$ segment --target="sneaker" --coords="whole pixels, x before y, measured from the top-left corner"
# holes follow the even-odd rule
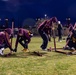
[[[46,47],[45,49],[41,49],[44,51],[47,51]]]
[[[71,50],[75,50],[74,46],[73,48],[72,46]]]
[[[3,50],[1,54],[0,52],[0,55],[4,55],[3,52]]]
[[[62,42],[61,39],[60,42]]]
[[[29,50],[28,49],[25,48],[21,51],[25,52]]]
[[[3,52],[4,48],[1,48],[0,51],[0,55],[4,55]]]
[[[0,50],[0,55],[4,55],[2,50]]]
[[[4,49],[5,48],[1,48],[2,52]]]

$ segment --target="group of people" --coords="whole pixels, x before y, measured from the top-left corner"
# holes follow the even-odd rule
[[[28,44],[30,43],[31,39],[31,38],[33,35],[34,34],[30,31],[26,29],[20,28],[18,30],[17,36],[15,44],[15,48],[13,50],[12,45],[12,39],[13,35],[12,37],[13,33],[12,35],[13,32],[11,28],[8,28],[4,30],[5,31],[0,32],[0,55],[4,55],[3,51],[4,51],[5,48],[9,48],[10,50],[10,52],[6,55],[9,56],[13,53],[11,52],[17,52],[18,43],[20,43],[23,47],[24,48],[23,51],[27,51],[28,49]],[[57,21],[59,20],[55,17],[53,17],[47,20],[45,20],[40,24],[38,26],[38,30],[37,28],[38,32],[43,40],[43,41],[40,47],[41,47],[42,50],[47,51],[48,50],[47,47],[49,39],[49,37],[48,36],[52,33],[50,32],[55,30],[55,25],[56,25],[60,26],[58,28],[62,29],[60,25],[60,21]],[[72,48],[73,46],[76,50],[76,45],[75,47],[76,43],[76,22],[74,26],[75,27],[71,27],[71,25],[69,29],[69,34],[67,39],[66,44],[64,47],[65,50],[68,46],[69,47]],[[61,40],[62,39],[60,30],[59,32],[59,40]],[[54,31],[53,35],[55,33]]]
[[[18,43],[20,43],[23,47],[24,48],[23,51],[26,51],[28,48],[28,44],[31,40],[31,37],[34,35],[31,33],[32,32],[26,29],[20,28],[18,31],[17,38],[16,39],[15,48],[13,50],[12,45],[12,41],[9,40],[12,40],[13,35],[12,37],[13,33],[12,35],[12,29],[10,28],[8,28],[4,30],[5,31],[0,32],[0,55],[4,55],[4,52],[3,54],[4,49],[9,48],[10,50],[10,52],[5,56],[9,56],[13,53],[11,52],[17,52]]]
[[[5,29],[5,30],[0,32],[0,55],[4,55],[4,53],[3,52],[5,48],[9,48],[10,50],[11,51],[7,54],[8,56],[12,54],[12,52],[17,52],[18,43],[20,43],[23,47],[24,48],[23,51],[29,50],[28,49],[28,44],[30,43],[31,39],[32,35],[33,36],[32,32],[26,29],[20,28],[18,30],[17,36],[15,44],[15,48],[13,50],[12,45],[12,37],[13,33],[12,35],[13,32],[11,28],[9,28]],[[41,23],[38,27],[38,31],[43,40],[43,42],[41,46],[42,51],[43,50],[47,50],[48,40],[49,37],[48,36],[50,33],[50,29],[51,31],[54,27],[54,24],[58,22],[57,18],[55,17],[53,17],[47,20],[43,20],[45,21]],[[10,40],[11,40],[11,41],[10,42]]]

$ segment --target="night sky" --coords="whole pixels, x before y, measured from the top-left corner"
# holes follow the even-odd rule
[[[10,19],[14,18],[16,21],[17,22],[21,24],[22,24],[25,19],[30,18],[36,19],[36,18],[40,17],[44,17],[44,14],[47,14],[47,16],[52,17],[52,16],[56,16],[58,19],[59,20],[62,22],[65,22],[66,17],[70,17],[73,23],[74,22],[76,21],[76,0],[0,0],[0,18],[4,19],[5,18],[9,18]]]

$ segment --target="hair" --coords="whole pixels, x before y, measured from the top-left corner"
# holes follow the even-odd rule
[[[23,34],[22,28],[20,28],[18,32],[19,34]]]
[[[52,22],[55,22],[53,23],[57,22],[58,22],[58,21],[56,17],[52,17]]]
[[[47,23],[51,26],[53,21],[54,23],[58,22],[57,18],[56,17],[52,17],[50,20],[49,19]]]
[[[9,35],[12,34],[12,29],[10,28],[6,28],[4,31],[8,33]]]

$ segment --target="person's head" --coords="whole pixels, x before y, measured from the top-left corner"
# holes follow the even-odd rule
[[[7,28],[3,31],[7,32],[10,36],[12,33],[12,29],[10,28]]]
[[[48,23],[51,27],[52,23],[58,23],[58,21],[56,17],[52,17],[49,21],[48,19]]]
[[[19,29],[18,34],[20,37],[21,35],[22,37],[23,33],[22,29]]]
[[[52,21],[53,23],[57,23],[58,21],[56,17],[52,17]]]

